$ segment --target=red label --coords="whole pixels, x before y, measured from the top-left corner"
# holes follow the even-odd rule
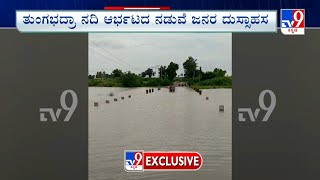
[[[305,13],[304,9],[296,9],[298,10],[293,10],[292,13],[293,24],[292,27],[297,28],[304,28],[305,22]]]
[[[203,160],[201,156],[198,152],[175,152],[177,151],[172,152],[168,151],[169,152],[152,152],[148,151],[150,152],[144,152],[144,159],[143,157],[144,165],[144,170],[175,170],[177,171],[182,170],[180,171],[189,170],[198,170],[202,166]]]

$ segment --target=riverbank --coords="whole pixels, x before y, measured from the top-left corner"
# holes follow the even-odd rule
[[[89,79],[88,82],[88,86],[91,87],[159,87],[168,86],[172,84],[173,82],[166,79],[154,78],[143,78],[133,77],[129,77],[127,78],[107,78],[103,79],[99,78],[95,79]]]
[[[181,84],[185,83],[189,84],[189,87],[193,89],[209,89],[228,88],[232,88],[231,82],[216,84],[216,82],[206,83],[204,82],[206,81],[195,82],[191,82],[187,83],[187,81],[183,81],[183,79],[179,79],[179,81],[175,81],[176,83],[173,82],[168,80],[164,80],[159,78],[143,78],[139,81],[135,81],[134,83],[129,83],[123,84],[122,80],[119,78],[107,78],[105,79],[89,79],[88,82],[88,86],[91,87],[161,87],[168,86],[174,84],[180,84],[176,82],[181,82]]]
[[[220,89],[218,88],[223,89],[227,89],[232,88],[231,84],[230,86],[224,86],[210,85],[192,85],[191,88],[196,89]]]

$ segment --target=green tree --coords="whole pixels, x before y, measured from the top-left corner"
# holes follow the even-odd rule
[[[144,72],[142,72],[141,75],[143,78],[146,77],[146,73]]]
[[[123,74],[122,70],[118,69],[117,69],[113,70],[113,71],[111,75],[114,77],[121,77]]]
[[[142,83],[142,81],[141,77],[140,77],[133,73],[129,72],[128,73],[124,73],[120,78],[120,80],[123,86],[126,87],[140,87]]]
[[[88,79],[92,80],[93,79],[95,78],[95,75],[88,75]]]
[[[145,75],[148,76],[149,76],[149,79],[153,74],[153,70],[150,68],[149,68],[145,71]]]
[[[166,72],[167,75],[169,80],[173,80],[177,75],[176,71],[179,69],[179,65],[175,63],[171,62],[170,63],[167,68],[165,72]]]
[[[194,59],[194,58],[190,56],[183,64],[185,75],[185,77],[189,78],[193,78],[194,79],[197,67],[197,59]]]
[[[226,73],[227,72],[223,70],[218,68],[215,68],[214,71],[213,71],[217,78],[218,77],[224,77]]]
[[[201,79],[202,80],[212,79],[216,77],[215,73],[212,71],[208,71],[203,73],[202,72]]]
[[[157,69],[159,70],[159,74],[160,78],[164,79],[165,77],[166,66],[161,66]]]
[[[224,77],[226,75],[226,71],[218,68],[215,68],[214,71],[210,71],[203,73],[201,73],[201,80],[214,79],[212,78],[220,77]]]
[[[141,73],[141,76],[144,77],[149,76],[149,78],[154,75],[154,73],[152,69],[150,68],[147,69],[147,70]]]
[[[96,74],[96,78],[102,78],[102,72],[98,71]]]

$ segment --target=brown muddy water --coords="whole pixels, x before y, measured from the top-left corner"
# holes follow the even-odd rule
[[[172,180],[231,180],[232,164],[231,152],[232,142],[231,112],[232,94],[232,89],[219,89],[203,90],[202,96],[190,89],[185,87],[177,87],[175,93],[170,93],[168,89],[163,88],[159,91],[155,87],[153,93],[146,95],[146,88],[109,88],[89,87],[89,180],[110,180],[139,179]],[[150,151],[198,151],[202,156],[204,161],[200,170],[191,172],[140,172],[130,173],[124,171],[124,150],[132,150],[130,149]],[[219,112],[219,105],[225,105],[225,112]],[[94,102],[98,102],[100,106],[94,107]],[[111,92],[115,93],[113,97],[108,96]],[[110,100],[109,104],[105,103],[105,100]],[[114,102],[114,98],[118,98],[118,101]],[[128,95],[133,96],[128,99]],[[124,100],[120,99],[123,95]],[[205,99],[209,96],[209,100]]]

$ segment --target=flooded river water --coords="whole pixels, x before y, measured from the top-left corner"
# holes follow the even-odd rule
[[[177,87],[175,93],[170,93],[167,88],[161,88],[161,91],[154,87],[154,92],[150,94],[146,94],[146,88],[109,88],[89,87],[89,180],[103,180],[112,179],[116,180],[133,179],[180,180],[231,180],[231,154],[232,140],[231,115],[232,89],[219,89],[203,90],[202,96],[191,89],[184,87]],[[150,151],[154,150],[159,151],[198,151],[203,157],[203,165],[199,171],[189,172],[157,172],[129,173],[124,171],[124,159],[123,155],[124,151],[132,149]],[[219,112],[219,105],[225,105],[225,112]],[[100,106],[94,107],[94,102],[98,102]],[[113,97],[108,96],[111,92],[115,93]],[[118,101],[114,102],[113,98],[118,98]],[[110,100],[109,104],[105,103],[105,100]],[[132,98],[127,98],[129,94]],[[207,96],[210,100],[205,100]],[[122,95],[125,99],[120,98]]]

